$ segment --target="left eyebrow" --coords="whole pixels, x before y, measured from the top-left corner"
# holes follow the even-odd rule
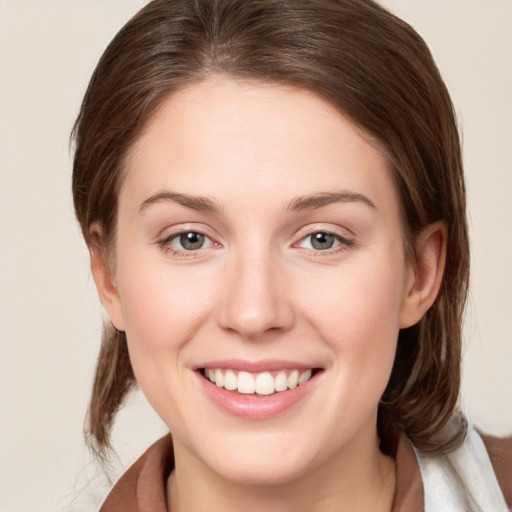
[[[180,193],[166,191],[155,194],[141,203],[138,210],[141,212],[153,204],[164,202],[173,202],[191,209],[215,213],[220,213],[220,206],[210,199],[206,197],[196,196]]]
[[[378,211],[378,210],[374,203],[366,196],[362,194],[348,191],[341,192],[330,192],[311,194],[294,198],[288,205],[287,210],[289,212],[293,212],[316,209],[335,203],[348,203],[357,202],[362,203],[375,210]]]

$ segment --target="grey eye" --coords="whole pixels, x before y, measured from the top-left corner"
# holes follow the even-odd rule
[[[321,232],[317,232],[310,235],[310,243],[312,248],[316,250],[325,250],[329,249],[333,247],[337,241],[337,237],[333,234]]]
[[[188,232],[186,233],[182,233],[179,237],[179,242],[182,247],[186,250],[191,251],[197,250],[203,248],[205,241],[206,236],[200,233],[192,232]]]

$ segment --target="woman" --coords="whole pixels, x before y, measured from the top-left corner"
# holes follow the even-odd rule
[[[460,376],[461,319],[466,296],[469,266],[464,183],[458,133],[450,98],[425,43],[412,29],[370,0],[309,0],[304,2],[269,0],[155,0],[125,25],[106,51],[91,80],[74,132],[76,146],[73,187],[76,212],[91,253],[91,266],[101,300],[113,324],[105,329],[89,413],[89,428],[96,451],[104,456],[109,449],[109,428],[124,396],[136,382],[171,432],[151,448],[117,483],[101,510],[230,510],[243,504],[245,510],[506,510],[511,490],[503,448],[490,439],[487,453],[481,438],[456,411]]]

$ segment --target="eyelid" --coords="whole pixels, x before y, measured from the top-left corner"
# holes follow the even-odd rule
[[[191,258],[201,256],[206,251],[224,246],[218,241],[218,237],[212,235],[211,229],[191,223],[185,223],[166,228],[161,233],[155,243],[163,250],[167,253],[171,252],[176,255]],[[355,235],[350,229],[337,226],[317,223],[305,226],[298,230],[294,236],[295,242],[291,243],[293,248],[301,248],[300,244],[306,239],[316,233],[323,233],[334,236],[339,243],[335,247],[324,249],[319,249],[303,247],[303,249],[318,254],[323,253],[326,255],[349,249],[355,245],[356,241]],[[208,246],[193,250],[180,249],[170,246],[170,242],[185,233],[197,233],[202,235],[207,238],[210,242]]]
[[[217,248],[222,246],[211,233],[211,230],[191,224],[180,224],[163,230],[156,241],[156,245],[166,253],[170,253],[187,258],[199,257],[205,250],[209,250],[213,248]],[[170,245],[172,241],[173,241],[182,235],[182,234],[195,233],[202,235],[211,242],[207,247],[202,247],[196,250],[179,249]]]
[[[185,235],[193,233],[204,237],[209,243],[206,247],[204,246],[199,248],[195,250],[191,250],[183,249],[185,253],[186,252],[195,252],[215,245],[215,242],[207,235],[198,231],[193,231],[188,230],[184,231],[181,231],[174,234],[170,235],[164,239],[163,243],[171,243],[177,240],[179,241],[182,235]]]
[[[321,250],[310,248],[304,248],[304,249],[318,253],[331,254],[338,251],[353,247],[356,243],[355,234],[351,231],[345,228],[338,228],[331,226],[327,227],[324,225],[317,224],[313,225],[309,225],[301,229],[297,232],[296,239],[297,241],[292,244],[293,247],[300,247],[299,244],[309,237],[317,233],[323,233],[334,236],[340,243],[332,248]]]
[[[329,223],[315,222],[302,227],[296,232],[295,237],[296,239],[303,238],[311,234],[320,232],[325,233],[332,234],[343,238],[350,239],[355,239],[356,235],[354,232],[347,228]]]

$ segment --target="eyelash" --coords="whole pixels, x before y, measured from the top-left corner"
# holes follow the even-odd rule
[[[183,230],[171,234],[158,241],[157,244],[166,254],[170,254],[177,257],[192,258],[200,256],[200,250],[220,247],[219,243],[212,240],[204,231],[198,230]],[[355,240],[331,231],[322,229],[310,231],[301,236],[300,240],[294,243],[291,247],[300,247],[302,243],[316,235],[323,235],[334,238],[336,245],[325,249],[316,249],[313,247],[304,247],[302,248],[317,255],[323,255],[327,256],[350,249],[355,246]],[[197,249],[177,249],[170,245],[174,240],[178,239],[185,235],[198,235],[203,237],[210,242],[208,247],[201,246]]]
[[[312,252],[316,255],[323,255],[328,256],[352,248],[355,244],[354,240],[338,233],[327,230],[318,229],[310,232],[301,237],[299,241],[294,244],[294,247],[305,242],[306,240],[310,239],[310,245],[312,245],[312,238],[316,235],[323,235],[329,237],[333,237],[334,241],[337,245],[323,249],[316,249],[313,247],[302,247],[305,249]]]
[[[195,229],[197,230],[183,230],[171,234],[158,241],[157,244],[165,253],[180,257],[191,258],[199,256],[200,249],[205,249],[205,247],[201,247],[195,250],[177,249],[170,245],[173,241],[180,238],[185,235],[198,235],[203,237],[211,243],[208,248],[212,247],[216,247],[220,245],[212,240],[205,232]]]

